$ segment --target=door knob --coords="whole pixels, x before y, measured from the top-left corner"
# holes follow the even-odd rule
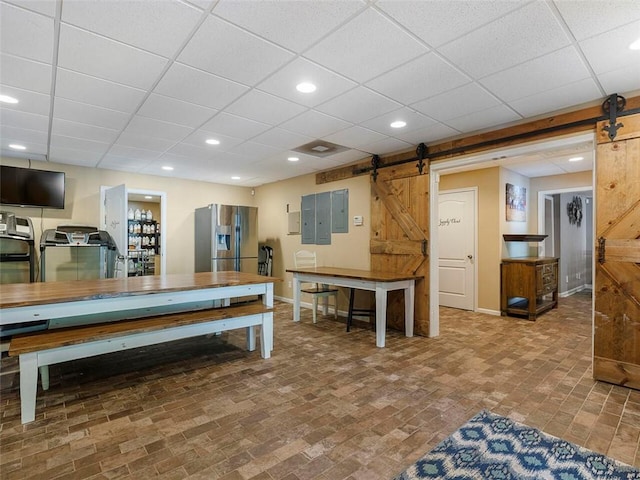
[[[469,254],[468,256],[467,254],[467,258],[470,260],[472,260],[473,256]]]

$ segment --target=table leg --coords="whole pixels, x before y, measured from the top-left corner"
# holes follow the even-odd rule
[[[414,328],[414,314],[415,292],[415,285],[413,281],[409,287],[404,289],[405,311],[405,333],[406,337],[412,337]]]
[[[50,382],[49,371],[49,367],[48,365],[44,365],[40,367],[39,367],[42,389],[46,391],[47,390],[49,389]]]
[[[386,322],[387,300],[387,291],[383,288],[377,286],[375,291],[376,301],[376,345],[381,348],[385,347]]]
[[[35,420],[36,395],[37,391],[38,367],[37,353],[27,353],[19,356],[20,374],[20,388],[21,410],[21,420],[22,424],[28,423]]]
[[[300,282],[295,274],[293,276],[293,322],[300,322]]]
[[[263,303],[266,307],[271,308],[273,308],[274,304],[274,287],[273,283],[267,283],[266,286],[266,293],[263,297]]]
[[[246,347],[248,351],[254,351],[256,347],[256,341],[255,326],[248,326],[250,327],[246,327]]]
[[[261,356],[266,359],[270,358],[273,347],[273,312],[268,312],[263,314],[263,322],[261,326],[260,338],[261,342]]]

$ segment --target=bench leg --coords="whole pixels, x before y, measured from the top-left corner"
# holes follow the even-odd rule
[[[261,350],[261,356],[266,359],[270,358],[273,347],[273,312],[263,313],[263,321],[260,332]]]
[[[250,327],[246,327],[246,347],[248,351],[254,351],[256,348],[256,341],[255,326],[248,326]]]
[[[19,356],[20,372],[20,388],[21,410],[21,423],[23,424],[31,422],[35,420],[35,412],[38,374],[37,357],[37,353],[27,353]]]
[[[49,371],[49,367],[48,365],[44,365],[39,367],[40,376],[41,382],[42,387],[45,391],[49,389],[50,382]]]

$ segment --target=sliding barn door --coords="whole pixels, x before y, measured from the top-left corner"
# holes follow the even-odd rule
[[[429,174],[417,175],[415,168],[403,177],[399,171],[389,168],[380,171],[376,181],[371,183],[372,201],[372,227],[370,248],[372,269],[415,274],[423,277],[416,282],[414,332],[418,335],[429,336],[429,260],[427,254],[428,250],[429,216]],[[387,323],[390,327],[400,330],[404,329],[404,307],[403,292],[398,291],[390,293],[388,301]]]
[[[598,123],[598,141],[596,163],[596,250],[594,296],[594,353],[593,370],[595,379],[629,387],[640,389],[640,114],[617,119],[624,126],[619,129],[615,141],[611,142],[602,128],[605,122]]]

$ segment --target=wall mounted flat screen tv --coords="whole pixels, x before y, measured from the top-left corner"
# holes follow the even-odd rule
[[[60,209],[64,209],[65,193],[65,172],[58,172],[8,166],[2,165],[0,169],[0,204],[12,205],[28,207],[36,207]]]

